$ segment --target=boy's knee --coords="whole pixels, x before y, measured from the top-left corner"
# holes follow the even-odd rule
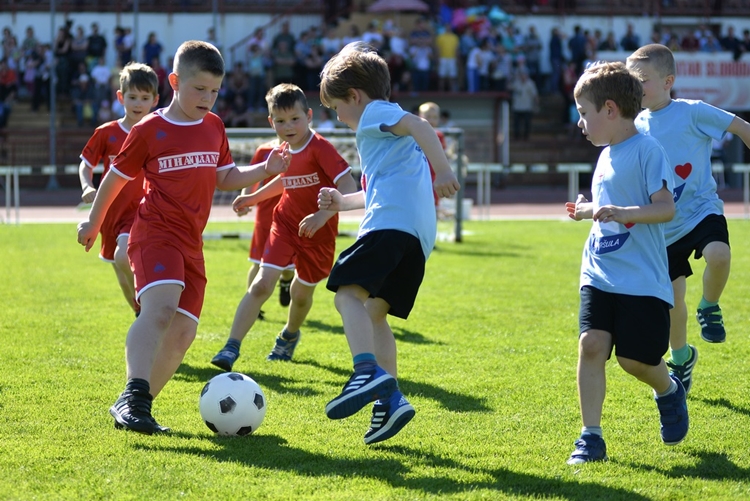
[[[722,242],[714,242],[706,247],[703,252],[706,262],[710,266],[728,266],[731,261],[731,252],[730,247]]]
[[[581,334],[579,340],[579,352],[582,357],[595,357],[608,355],[611,348],[611,340],[608,334],[601,332],[594,332],[588,331]]]

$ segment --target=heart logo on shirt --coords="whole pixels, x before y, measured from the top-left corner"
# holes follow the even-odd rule
[[[677,165],[675,168],[675,172],[680,178],[684,180],[685,179],[689,176],[692,171],[692,165],[691,163],[687,163],[683,165]]]
[[[624,226],[628,229],[632,228],[635,224],[636,223],[625,223]]]

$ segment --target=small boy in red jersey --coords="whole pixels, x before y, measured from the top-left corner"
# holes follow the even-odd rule
[[[273,211],[282,196],[278,195],[260,202],[254,207],[254,224],[248,259],[253,263],[248,273],[247,288],[249,289],[259,270],[264,248],[271,230]],[[279,301],[281,306],[288,307],[291,301],[290,288],[294,273],[293,266],[282,271],[279,281]],[[252,160],[252,164],[263,162],[278,143],[278,139],[261,145],[257,148]],[[262,187],[266,183],[260,183],[252,189],[243,189],[241,195],[247,195]],[[250,211],[249,207],[236,212],[241,216]],[[263,313],[261,309],[258,318],[263,320]]]
[[[281,194],[281,199],[274,209],[271,231],[262,256],[259,273],[238,305],[228,341],[210,363],[230,372],[239,355],[241,343],[257,318],[261,307],[272,293],[282,271],[293,264],[295,268],[295,277],[291,286],[291,301],[287,323],[276,339],[275,344],[267,360],[290,361],[300,338],[300,328],[310,310],[316,285],[328,277],[334,261],[338,219],[337,211],[319,210],[317,199],[320,188],[335,188],[344,193],[354,193],[357,189],[350,167],[331,143],[310,128],[312,114],[303,91],[293,84],[279,84],[266,94],[269,111],[269,122],[281,141],[287,143],[293,156],[288,170],[256,192],[249,195],[240,195],[233,204],[236,212],[267,198]]]
[[[125,109],[125,117],[106,123],[97,128],[85,146],[80,157],[79,175],[83,192],[82,199],[84,203],[92,203],[97,192],[93,182],[93,168],[103,161],[104,175],[109,171],[111,161],[116,157],[131,128],[150,112],[158,102],[158,77],[151,67],[140,63],[130,63],[124,67],[120,73],[120,86],[116,97]],[[135,290],[134,279],[127,254],[127,244],[130,231],[139,204],[144,195],[144,175],[141,171],[132,182],[127,184],[120,192],[113,202],[105,217],[101,227],[101,249],[99,257],[104,261],[112,264],[119,284],[128,303],[137,316],[141,308],[135,299]]]
[[[434,128],[444,152],[446,148],[445,136],[438,128],[440,125],[440,106],[433,102],[425,102],[418,107],[418,116],[424,119]],[[437,211],[439,204],[439,197],[436,191],[433,189],[433,194],[436,210]],[[432,165],[428,162],[430,170],[431,180],[434,182],[436,176]]]
[[[116,426],[146,434],[152,434],[169,430],[157,423],[151,413],[152,401],[172,377],[196,335],[206,284],[205,267],[202,249],[202,233],[208,219],[215,189],[237,190],[285,171],[291,159],[287,144],[273,151],[265,163],[238,168],[233,162],[222,120],[210,111],[216,100],[225,73],[223,57],[213,45],[200,41],[186,41],[178,48],[169,82],[174,94],[170,105],[147,116],[132,128],[123,146],[100,185],[88,218],[78,225],[78,241],[88,251],[94,242],[105,215],[119,191],[145,169],[148,191],[138,209],[129,239],[128,254],[135,277],[136,295],[142,310],[129,330],[126,343],[127,382],[124,390],[110,409]]]

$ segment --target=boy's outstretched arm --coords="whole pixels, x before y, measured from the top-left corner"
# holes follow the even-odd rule
[[[85,203],[92,203],[96,194],[96,189],[93,182],[93,168],[89,167],[82,159],[79,168],[79,177],[82,188],[82,201]]]
[[[291,161],[292,154],[290,153],[288,143],[283,143],[282,145],[273,149],[268,157],[264,162],[248,166],[239,166],[217,172],[217,188],[226,191],[230,191],[239,190],[258,182],[270,176],[274,176],[286,171]]]
[[[727,129],[727,131],[739,137],[744,143],[746,147],[750,148],[750,123],[739,117],[735,116],[735,117]]]
[[[672,193],[665,186],[651,195],[651,204],[642,206],[622,207],[608,205],[600,207],[593,216],[593,220],[605,223],[615,221],[622,224],[635,223],[656,224],[670,221],[674,216],[675,211],[674,198]]]
[[[593,216],[593,203],[588,201],[582,194],[579,194],[575,202],[566,202],[566,209],[570,218],[579,221],[583,219],[591,219]]]
[[[435,173],[434,189],[439,196],[446,197],[453,195],[461,188],[453,172],[435,131],[427,121],[413,114],[407,114],[394,125],[383,129],[396,135],[403,136],[409,135],[413,137],[427,157]]]
[[[239,213],[263,201],[283,193],[283,186],[280,175],[275,177],[275,178],[254,192],[247,194],[245,188],[240,195],[235,198],[232,205],[235,212]]]
[[[364,208],[365,200],[364,191],[360,190],[350,194],[344,195],[336,189],[332,188],[321,188],[318,197],[318,206],[321,210],[340,211],[344,211]]]
[[[316,213],[310,214],[300,221],[298,234],[302,237],[311,238],[318,230],[324,226],[329,219],[339,212],[331,209],[324,209],[320,208],[320,193],[319,195],[319,209]],[[336,183],[338,192],[343,196],[357,191],[357,185],[349,170],[347,173],[341,176]]]
[[[116,197],[125,185],[129,181],[111,170],[104,177],[94,199],[92,207],[89,213],[88,219],[79,223],[77,230],[78,236],[78,243],[84,246],[87,253],[95,242],[105,215]]]

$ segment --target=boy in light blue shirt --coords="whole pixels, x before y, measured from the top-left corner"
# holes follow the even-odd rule
[[[333,267],[327,285],[335,294],[335,305],[341,315],[354,366],[354,373],[344,387],[342,393],[327,404],[326,413],[330,419],[341,419],[352,415],[374,400],[371,424],[363,439],[367,445],[380,442],[395,435],[414,417],[415,410],[399,390],[397,382],[396,342],[387,320],[388,314],[406,319],[413,306],[424,274],[426,260],[434,245],[436,234],[436,221],[428,158],[435,171],[434,190],[441,196],[452,196],[460,187],[433,128],[427,121],[401,109],[398,105],[390,102],[390,76],[386,62],[367,44],[354,41],[327,62],[321,74],[321,102],[337,113],[339,120],[355,131],[362,171],[363,190],[346,196],[331,188],[320,189],[319,208],[326,210],[346,210],[365,208],[356,243],[342,252]]]
[[[643,110],[634,121],[638,130],[659,140],[667,154],[675,182],[674,198],[676,207],[675,217],[664,226],[670,276],[674,293],[674,308],[670,311],[671,321],[670,336],[671,358],[667,365],[681,380],[688,393],[692,385],[692,373],[698,358],[697,348],[687,343],[687,331],[686,278],[693,274],[689,259],[692,253],[696,260],[703,256],[706,262],[703,278],[703,293],[696,315],[701,327],[701,338],[708,342],[723,343],[726,336],[721,308],[718,303],[729,276],[731,256],[727,223],[723,213],[723,203],[718,197],[716,183],[712,175],[710,159],[713,139],[721,139],[728,131],[737,135],[750,147],[750,124],[733,114],[712,106],[702,101],[670,98],[676,72],[673,54],[668,47],[658,44],[649,44],[640,48],[627,58],[627,67],[641,79],[644,90],[642,105]]]
[[[580,286],[578,389],[583,429],[567,464],[577,464],[608,459],[601,424],[606,385],[605,365],[614,347],[618,363],[624,370],[652,388],[660,415],[662,441],[669,446],[682,442],[688,431],[688,416],[684,389],[679,379],[670,375],[662,357],[669,346],[669,310],[672,300],[662,225],[674,215],[673,184],[665,152],[656,139],[637,133],[634,120],[640,108],[641,82],[620,63],[598,63],[587,69],[576,84],[574,95],[580,118],[578,124],[589,141],[598,146],[605,146],[598,160],[592,181],[592,203],[579,196],[578,201],[566,203],[569,216],[576,220],[591,218],[594,222],[583,251]]]

